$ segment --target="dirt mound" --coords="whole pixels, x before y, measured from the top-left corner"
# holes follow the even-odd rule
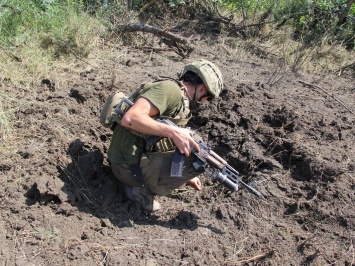
[[[354,233],[355,209],[354,205],[355,135],[353,107],[355,98],[354,81],[339,78],[302,75],[280,71],[278,66],[243,53],[243,56],[222,54],[218,46],[201,44],[188,59],[182,62],[176,54],[165,52],[161,54],[116,50],[107,51],[88,64],[78,62],[79,75],[74,75],[68,80],[44,80],[34,93],[19,90],[19,95],[29,103],[19,108],[17,129],[20,136],[9,157],[0,164],[2,178],[0,194],[1,209],[0,230],[3,241],[0,259],[3,265],[236,265],[354,265]],[[144,82],[155,80],[161,75],[175,77],[186,62],[201,57],[214,61],[222,69],[226,86],[218,100],[208,104],[191,120],[190,125],[207,143],[233,167],[239,171],[243,180],[257,188],[265,198],[259,199],[242,187],[237,193],[231,193],[222,186],[207,177],[203,178],[204,190],[198,193],[189,187],[183,187],[168,197],[159,197],[163,210],[153,215],[144,213],[124,196],[121,185],[114,179],[107,162],[106,154],[112,132],[99,124],[100,107],[109,95],[118,90],[128,93]]]

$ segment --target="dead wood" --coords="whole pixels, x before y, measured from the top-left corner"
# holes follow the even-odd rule
[[[190,39],[183,37],[177,35],[161,29],[151,26],[147,24],[129,24],[127,25],[120,26],[119,25],[118,30],[124,32],[131,32],[140,31],[154,34],[155,35],[171,40],[175,42],[187,45],[190,44]]]
[[[183,57],[187,57],[193,50],[193,48],[191,44],[191,39],[180,36],[172,33],[166,30],[163,30],[152,26],[147,24],[127,24],[129,25],[124,25],[118,26],[117,30],[123,32],[134,32],[139,31],[153,34],[157,36],[162,37],[162,41],[167,44],[169,45],[167,46],[173,47],[176,53]]]

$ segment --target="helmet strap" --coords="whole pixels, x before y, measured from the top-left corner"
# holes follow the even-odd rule
[[[189,93],[185,86],[184,85],[184,90],[186,94],[189,99],[189,101],[193,102],[193,105],[190,107],[193,107],[197,112],[200,108],[200,104],[201,106],[200,100],[199,102],[196,98],[197,90],[197,85],[195,85],[195,90],[193,98]]]
[[[202,97],[198,100],[196,99],[197,91],[197,84],[195,84],[195,88],[194,97],[193,99],[196,110],[199,110],[201,105],[201,102],[200,102],[202,98]]]

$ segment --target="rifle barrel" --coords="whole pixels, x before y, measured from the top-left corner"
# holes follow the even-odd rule
[[[262,194],[258,191],[252,187],[241,180],[239,182],[247,189],[255,195],[259,197],[260,198],[262,198]]]

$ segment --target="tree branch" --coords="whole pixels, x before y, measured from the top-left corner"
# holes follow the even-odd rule
[[[188,45],[190,44],[190,40],[191,39],[182,37],[161,29],[151,26],[147,24],[127,24],[129,25],[124,25],[118,26],[118,31],[127,32],[131,32],[140,31],[154,34],[158,36],[163,37],[182,44]]]
[[[117,31],[126,32],[134,32],[139,31],[153,34],[161,37],[164,39],[170,40],[170,45],[176,48],[175,50],[180,56],[185,57],[189,55],[193,50],[193,48],[191,44],[191,39],[180,36],[167,31],[168,30],[163,30],[149,25],[147,24],[129,24],[127,25],[120,25],[117,27]],[[186,49],[179,47],[179,44],[185,45]]]

